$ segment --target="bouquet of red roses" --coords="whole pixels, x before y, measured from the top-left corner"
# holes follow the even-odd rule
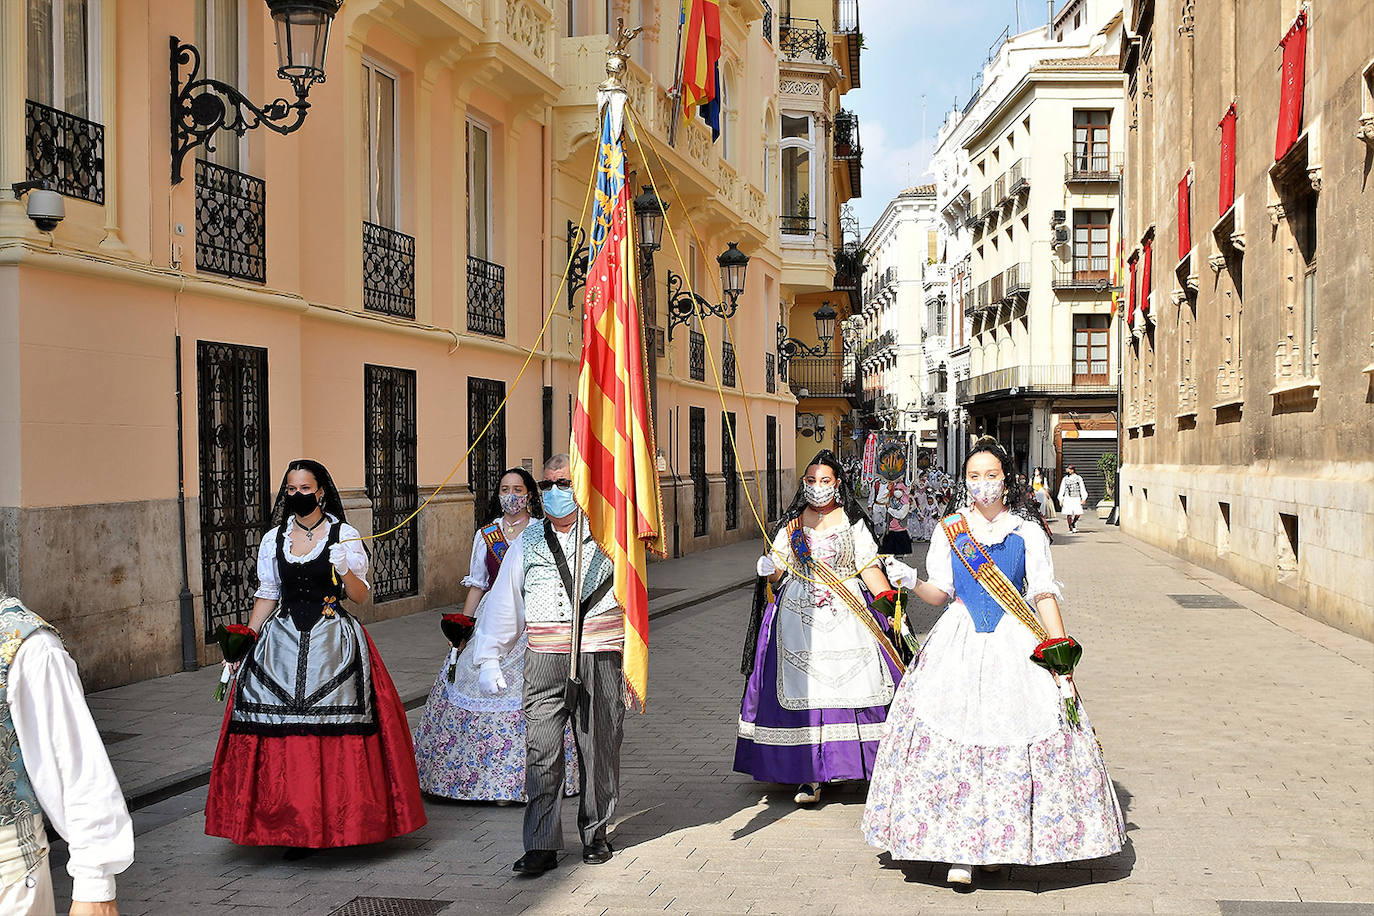
[[[456,666],[458,655],[463,646],[471,637],[475,628],[475,622],[473,618],[461,613],[443,614],[441,621],[441,630],[452,646],[449,654],[447,676],[448,683],[454,683],[456,675]]]
[[[1045,640],[1037,645],[1031,657],[1033,662],[1054,674],[1064,700],[1066,717],[1072,725],[1078,726],[1080,722],[1077,697],[1072,686],[1065,678],[1071,674],[1082,656],[1083,649],[1072,637],[1067,636]]]
[[[231,666],[239,664],[249,655],[259,635],[250,627],[240,624],[218,625],[216,632],[216,638],[222,652],[225,663],[221,678],[214,693],[215,700],[221,702],[225,700],[228,683],[231,677]]]

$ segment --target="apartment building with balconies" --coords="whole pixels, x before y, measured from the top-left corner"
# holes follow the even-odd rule
[[[861,34],[859,30],[860,0],[783,0],[777,20],[777,107],[765,123],[776,124],[779,217],[778,234],[782,257],[778,343],[779,364],[786,365],[790,389],[797,398],[796,454],[800,463],[823,446],[839,453],[853,450],[853,405],[857,399],[855,354],[843,334],[844,320],[860,309],[860,285],[866,270],[855,220],[846,216],[845,203],[862,194],[862,148],[859,118],[843,107],[843,95],[860,86]],[[817,337],[822,330],[832,332],[829,338]]]
[[[1116,450],[1117,372],[1120,322],[1112,320],[1113,262],[1120,218],[1120,171],[1124,138],[1122,82],[1116,67],[1121,17],[1101,4],[1100,24],[1080,22],[1079,31],[1088,36],[1082,54],[1043,58],[1029,68],[963,141],[969,158],[969,201],[978,201],[970,228],[969,296],[965,298],[970,374],[956,384],[956,398],[969,415],[971,434],[991,434],[1004,443],[1022,474],[1043,467],[1053,481],[1072,463],[1084,476],[1093,502],[1105,495],[1096,460],[1101,453]]]

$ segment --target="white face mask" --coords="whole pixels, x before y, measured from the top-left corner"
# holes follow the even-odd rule
[[[823,508],[833,504],[837,494],[837,488],[835,484],[820,485],[803,482],[803,495],[808,504],[815,508]]]
[[[1005,488],[1005,479],[966,481],[967,488],[975,503],[986,506],[999,501],[1003,496]]]

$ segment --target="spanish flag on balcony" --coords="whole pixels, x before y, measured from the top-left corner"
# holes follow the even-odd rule
[[[646,695],[648,638],[647,549],[663,556],[662,513],[653,433],[646,390],[647,373],[637,303],[637,274],[622,134],[627,97],[620,91],[604,94],[583,332],[583,350],[572,428],[571,473],[577,501],[586,514],[592,536],[614,565],[614,595],[625,613],[624,676],[636,704],[642,706]]]
[[[715,68],[721,54],[721,32],[719,0],[681,0],[684,35],[681,89],[685,115],[692,116],[694,107],[705,105],[716,98]]]

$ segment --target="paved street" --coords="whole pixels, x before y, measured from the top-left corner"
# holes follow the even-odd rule
[[[220,707],[207,701],[216,671],[182,675],[96,694],[91,700],[136,811],[137,861],[120,880],[121,913],[327,914],[359,895],[449,901],[435,913],[772,913],[1111,912],[1229,914],[1374,913],[1374,648],[1092,521],[1077,537],[1065,534],[1060,520],[1054,554],[1067,593],[1066,620],[1087,651],[1077,680],[1096,723],[1128,820],[1129,844],[1117,857],[1050,868],[1014,868],[963,897],[942,886],[943,869],[924,863],[893,863],[865,845],[857,828],[865,796],[860,785],[831,791],[816,809],[797,810],[790,787],[759,786],[730,771],[741,680],[738,671],[750,591],[741,588],[704,600],[700,597],[747,580],[756,550],[747,544],[653,567],[655,597],[649,712],[627,717],[621,806],[612,840],[619,851],[607,866],[584,867],[576,855],[539,880],[512,877],[509,866],[519,854],[520,807],[428,803],[429,824],[417,833],[376,847],[325,852],[300,862],[281,862],[279,849],[245,849],[203,834],[204,787],[197,781],[213,749]],[[371,627],[404,698],[424,695],[445,653],[431,614]],[[1237,604],[1233,607],[1184,607],[1168,596],[1205,596],[1189,603]],[[571,807],[565,818],[569,849],[577,851]],[[59,895],[70,883],[58,870]]]

